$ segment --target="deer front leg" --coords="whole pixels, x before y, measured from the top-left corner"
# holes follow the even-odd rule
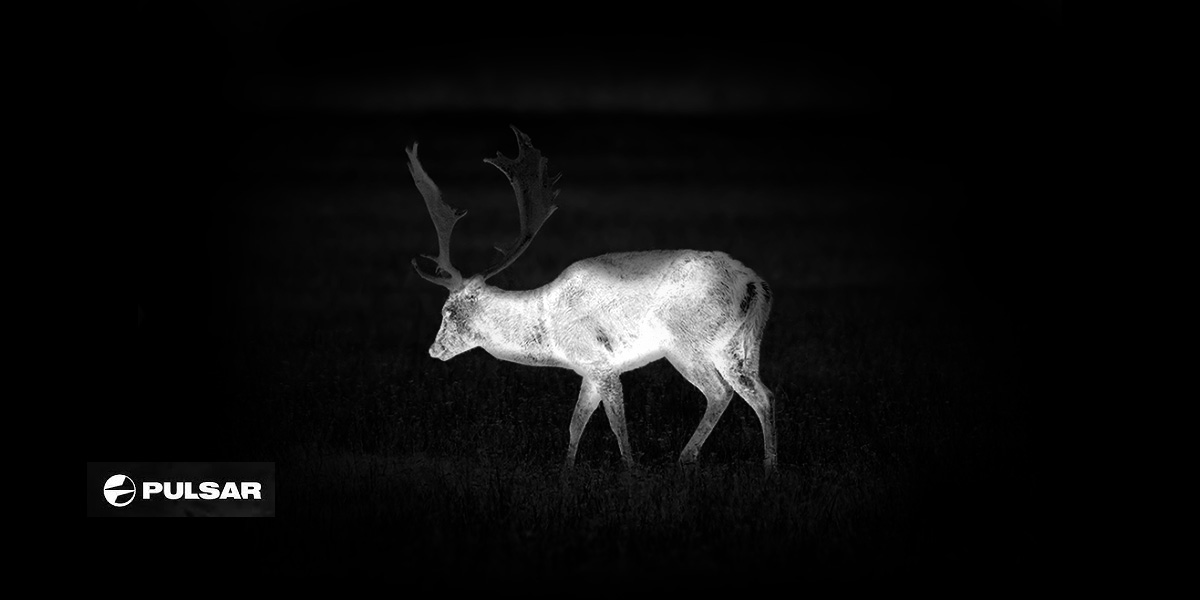
[[[570,439],[568,453],[565,465],[565,471],[571,471],[573,467],[579,441],[589,419],[601,400],[598,385],[592,380],[585,377],[582,384],[569,429]]]
[[[616,438],[622,458],[628,469],[632,469],[634,465],[632,454],[628,438],[626,422],[623,407],[623,392],[619,376],[614,374],[601,379],[599,385],[600,392],[610,427]]]

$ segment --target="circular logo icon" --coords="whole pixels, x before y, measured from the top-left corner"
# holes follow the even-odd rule
[[[116,507],[123,507],[131,503],[136,495],[136,485],[132,479],[127,476],[122,474],[118,474],[110,477],[106,482],[104,488],[104,495],[107,502]]]

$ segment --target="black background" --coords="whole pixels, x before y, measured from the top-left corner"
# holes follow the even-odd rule
[[[605,6],[565,6],[521,16],[494,6],[479,10],[323,2],[267,2],[164,11],[148,5],[113,41],[122,56],[105,75],[120,133],[110,150],[128,169],[136,300],[148,318],[139,336],[138,393],[126,403],[95,405],[86,416],[95,426],[88,456],[225,460],[274,460],[264,456],[239,456],[248,445],[228,424],[238,414],[220,360],[230,341],[213,335],[212,322],[238,312],[240,293],[225,274],[240,262],[227,213],[230,189],[263,184],[267,177],[313,179],[314,185],[371,175],[371,169],[402,169],[401,148],[417,139],[449,161],[475,161],[499,149],[512,154],[509,123],[520,125],[551,158],[573,166],[564,182],[769,180],[778,183],[818,180],[891,190],[903,201],[909,191],[930,203],[924,219],[911,225],[911,244],[934,249],[933,271],[964,297],[987,297],[997,312],[975,316],[982,321],[1003,316],[1017,346],[1037,336],[1054,254],[1050,224],[1064,203],[1057,167],[1061,102],[1061,9],[1057,2],[1018,2],[971,8],[934,7],[790,14],[743,11],[729,5],[670,17]],[[365,147],[337,145],[339,132],[368,130],[373,118],[389,123]],[[105,436],[104,424],[172,424],[130,439]],[[311,158],[325,165],[341,156],[357,166],[314,174],[294,165]],[[1033,345],[1014,347],[1032,377],[1041,375],[1039,351]],[[429,250],[411,242],[396,267],[407,268],[407,256]],[[664,156],[674,159],[645,165],[638,158]],[[287,500],[282,494],[278,515],[286,516]]]

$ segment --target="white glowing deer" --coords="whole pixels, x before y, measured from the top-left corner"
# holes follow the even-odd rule
[[[484,159],[508,176],[518,204],[520,233],[514,241],[500,248],[501,258],[484,272],[465,279],[450,262],[449,245],[453,226],[467,211],[449,206],[418,160],[416,144],[407,149],[410,171],[438,232],[439,256],[421,256],[437,264],[433,272],[422,269],[415,257],[412,262],[418,275],[451,291],[442,311],[442,323],[429,354],[444,361],[479,346],[496,358],[527,365],[569,368],[584,379],[571,422],[566,469],[573,467],[579,439],[594,409],[602,402],[625,464],[632,468],[633,460],[627,434],[620,374],[664,357],[707,397],[707,411],[680,456],[680,462],[692,462],[736,391],[755,410],[762,427],[766,472],[771,473],[776,462],[772,395],[758,376],[760,344],[772,301],[769,285],[751,270],[724,253],[687,250],[614,253],[575,262],[547,286],[525,291],[505,291],[484,283],[517,259],[555,209],[557,176],[547,179],[547,162],[525,134],[513,127],[518,141],[518,158]]]

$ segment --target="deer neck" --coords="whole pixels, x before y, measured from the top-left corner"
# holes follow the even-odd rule
[[[484,317],[481,321],[487,324],[479,328],[482,339],[481,347],[498,359],[533,366],[553,366],[557,364],[550,345],[544,320],[543,290],[509,291],[488,287],[487,300],[481,304],[486,307]]]

